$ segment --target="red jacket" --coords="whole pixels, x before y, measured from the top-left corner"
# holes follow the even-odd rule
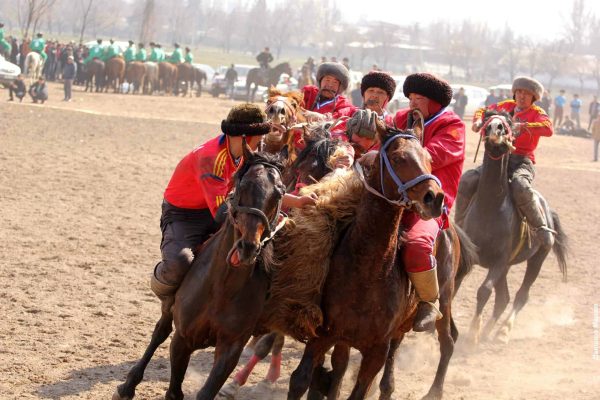
[[[507,100],[491,105],[487,108],[501,111],[505,111],[513,115],[513,121],[527,124],[523,127],[520,134],[513,143],[515,148],[513,154],[526,156],[531,159],[534,164],[535,160],[534,152],[537,147],[540,137],[543,136],[550,137],[553,133],[552,123],[543,109],[535,105],[533,105],[525,110],[515,112],[516,104],[516,100]],[[473,119],[473,123],[480,122],[482,118],[485,108],[481,108],[476,111]]]
[[[456,196],[459,182],[462,172],[465,155],[465,125],[461,120],[454,112],[444,108],[440,113],[425,121],[425,126],[423,142],[432,159],[432,174],[436,176],[440,181],[445,195],[445,203],[449,212],[452,206]],[[405,129],[407,122],[407,117],[410,109],[405,109],[397,112],[394,121],[394,125],[401,129]]]
[[[208,208],[214,217],[218,208],[224,201],[228,192],[230,180],[237,169],[228,147],[228,141],[225,135],[220,135],[199,146],[183,158],[177,166],[164,193],[164,199],[169,203],[177,207],[189,209],[201,209]]]
[[[317,112],[322,114],[331,113],[334,119],[336,119],[344,116],[351,117],[358,108],[350,103],[344,96],[338,95],[333,99],[320,104],[316,104],[317,97],[319,92],[319,88],[312,85],[307,85],[302,90],[304,97],[305,110]]]

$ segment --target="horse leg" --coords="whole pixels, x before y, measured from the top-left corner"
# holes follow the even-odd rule
[[[397,338],[392,339],[390,342],[390,346],[385,363],[384,371],[379,385],[380,391],[380,395],[379,400],[391,400],[391,397],[395,389],[395,381],[394,377],[395,363],[395,356],[396,352],[404,337],[404,333]]]
[[[171,376],[169,386],[165,396],[165,400],[182,400],[184,396],[182,389],[182,385],[189,362],[193,350],[181,335],[176,331],[171,341],[170,352]]]
[[[349,346],[341,344],[336,344],[331,357],[332,370],[330,373],[331,378],[329,390],[327,396],[327,400],[337,400],[341,389],[341,385],[349,362],[350,350]]]
[[[543,263],[550,250],[546,248],[542,248],[531,257],[528,260],[525,275],[521,286],[515,296],[513,307],[509,316],[498,331],[496,337],[497,340],[503,343],[508,343],[510,336],[510,332],[512,329],[517,315],[528,301],[530,288],[537,278],[541,269]]]
[[[290,380],[287,400],[300,400],[303,395],[310,386],[314,369],[324,359],[324,355],[333,344],[333,339],[326,337],[319,337],[308,342],[305,348],[303,356],[300,363],[291,375]]]
[[[271,383],[275,383],[280,376],[282,356],[282,352],[283,346],[285,342],[285,336],[281,334],[276,334],[272,347],[271,360],[269,370],[266,376],[265,380]]]
[[[494,286],[495,292],[495,296],[494,307],[492,317],[488,321],[485,326],[483,330],[482,338],[485,340],[489,339],[492,331],[497,322],[505,310],[510,301],[510,297],[507,280],[508,267],[506,273],[501,276],[497,281]]]
[[[147,348],[142,357],[130,371],[127,376],[125,383],[119,385],[112,399],[119,400],[132,399],[135,394],[135,387],[142,381],[144,372],[155,351],[169,336],[172,331],[172,326],[173,316],[170,310],[170,306],[163,305],[162,310],[162,314],[154,329],[151,340]]]
[[[488,273],[482,284],[479,288],[477,294],[477,303],[475,315],[471,323],[469,334],[471,344],[476,346],[479,342],[480,335],[481,331],[482,317],[483,310],[491,294],[497,280],[500,278],[501,274],[505,273],[506,269],[497,265],[488,266]]]
[[[362,353],[363,357],[361,363],[356,383],[351,394],[348,398],[348,400],[361,400],[365,398],[376,375],[385,363],[390,345],[389,341],[373,346],[366,351]]]
[[[219,337],[215,349],[215,358],[213,366],[209,375],[204,385],[197,395],[196,400],[212,400],[218,395],[219,391],[235,368],[238,362],[245,344],[248,341],[250,334],[248,334],[231,341]]]

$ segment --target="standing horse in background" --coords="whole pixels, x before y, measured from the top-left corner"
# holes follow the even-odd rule
[[[114,93],[120,92],[124,79],[125,74],[125,70],[126,64],[124,59],[119,56],[115,56],[108,60],[105,65],[106,78],[105,87],[105,92],[108,92],[109,87],[113,88]]]
[[[24,65],[24,69],[23,73],[29,78],[31,84],[37,80],[42,76],[42,72],[44,64],[42,56],[38,53],[34,51],[30,51],[27,55],[25,59]]]
[[[101,59],[95,58],[85,65],[86,73],[86,78],[85,91],[92,91],[95,84],[95,92],[101,92],[105,82],[105,64]]]
[[[141,382],[146,367],[156,349],[171,334],[173,321],[176,329],[171,342],[170,352],[171,362],[171,380],[165,399],[183,400],[182,384],[191,355],[195,350],[215,346],[215,360],[210,373],[204,385],[197,395],[198,400],[212,400],[235,367],[245,344],[251,335],[267,298],[269,286],[268,271],[272,262],[272,237],[282,225],[281,203],[285,191],[281,178],[282,163],[278,156],[252,152],[244,140],[243,164],[234,176],[235,190],[228,202],[228,218],[219,231],[205,242],[197,252],[190,269],[177,292],[172,308],[165,310],[155,328],[152,340],[142,358],[129,372],[126,382],[118,387],[113,396],[113,400],[133,399],[137,385]]]
[[[206,85],[207,81],[207,75],[205,71],[198,67],[194,67],[194,80],[197,86],[196,98],[197,97],[201,97],[203,84]]]
[[[511,198],[508,173],[509,153],[513,148],[512,121],[510,115],[493,111],[487,111],[484,116],[484,124],[482,131],[485,148],[484,157],[477,189],[468,207],[463,221],[457,221],[479,249],[479,264],[488,270],[487,276],[478,290],[476,311],[471,326],[470,334],[473,344],[478,344],[480,337],[483,310],[493,290],[495,290],[495,302],[492,316],[483,330],[483,337],[488,337],[510,301],[507,279],[510,266],[527,261],[526,272],[521,286],[516,295],[511,313],[498,331],[496,337],[501,342],[507,342],[517,314],[527,302],[530,288],[536,279],[549,252],[553,250],[557,258],[559,267],[565,280],[567,275],[567,237],[563,230],[557,213],[551,210],[547,201],[537,192],[538,205],[545,215],[548,227],[556,232],[553,243],[541,243],[520,215]],[[458,195],[457,203],[462,200]]]
[[[180,86],[184,87],[183,93],[183,97],[186,97],[188,94],[192,97],[192,91],[195,80],[195,71],[193,66],[189,63],[181,63],[176,66],[177,68],[177,79],[175,85],[174,92],[175,96],[179,96]]]
[[[169,62],[160,62],[158,65],[158,70],[159,90],[163,90],[165,95],[172,94],[177,83],[177,67],[173,64]]]
[[[146,62],[144,63],[146,70],[146,77],[144,81],[143,90],[144,94],[152,95],[154,92],[159,90],[159,68],[157,63],[153,62]]]
[[[132,93],[139,93],[142,88],[143,90],[146,72],[146,68],[144,62],[134,61],[127,64],[125,78],[129,85],[126,93],[134,92]]]
[[[254,68],[249,70],[246,79],[247,101],[254,102],[254,100],[258,86],[264,86],[268,87],[277,85],[281,74],[285,73],[291,76],[292,72],[291,65],[287,62],[278,64],[274,67],[267,70],[265,77],[265,72],[260,68]]]

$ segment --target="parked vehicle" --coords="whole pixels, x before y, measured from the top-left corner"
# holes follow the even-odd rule
[[[0,54],[0,84],[5,87],[9,84],[12,83],[21,72],[20,67],[8,61],[6,61],[4,57]]]
[[[217,97],[221,94],[226,94],[227,83],[225,79],[225,75],[227,70],[230,66],[219,66],[213,75],[212,79],[210,92],[213,97]],[[245,95],[245,91],[246,77],[249,70],[257,67],[253,65],[235,64],[234,67],[238,75],[238,79],[234,86],[234,93],[239,92],[241,87],[244,86],[244,97]]]
[[[487,89],[471,85],[451,84],[454,96],[458,92],[461,87],[464,88],[465,93],[468,98],[468,102],[465,108],[464,118],[472,118],[477,109],[485,106],[485,101],[490,92]],[[453,99],[450,104],[450,107],[453,107],[455,100]]]

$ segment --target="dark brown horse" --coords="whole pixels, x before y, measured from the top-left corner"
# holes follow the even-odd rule
[[[86,83],[85,91],[92,91],[95,84],[95,91],[100,92],[104,86],[105,76],[105,65],[103,61],[97,58],[95,58],[88,62],[85,67],[87,76]]]
[[[105,70],[106,76],[105,92],[108,92],[109,86],[113,88],[114,93],[118,93],[122,86],[124,80],[126,63],[124,59],[119,56],[115,56],[110,59],[106,62],[106,66]]]
[[[192,96],[192,91],[193,85],[195,81],[195,70],[193,66],[189,63],[181,63],[177,65],[177,80],[175,86],[175,95],[179,96],[180,86],[184,87],[183,88],[183,97],[187,97],[188,93]]]
[[[129,85],[127,93],[133,92],[134,94],[139,92],[143,87],[146,74],[146,67],[144,63],[137,61],[128,63],[126,69],[125,78]]]
[[[281,201],[285,191],[281,179],[281,164],[278,156],[252,152],[244,141],[244,163],[235,176],[235,192],[228,202],[228,219],[217,233],[208,240],[196,254],[192,265],[177,293],[172,309],[162,310],[162,316],[156,326],[150,343],[143,357],[130,371],[124,384],[120,385],[113,396],[114,400],[130,399],[134,397],[136,387],[141,381],[146,367],[156,349],[171,334],[173,321],[176,329],[171,342],[171,380],[165,399],[183,399],[181,387],[191,354],[194,350],[215,346],[215,362],[207,380],[196,399],[206,400],[213,399],[236,365],[245,344],[251,335],[267,297],[268,285],[267,271],[270,263],[271,244],[270,239],[279,225]]]
[[[158,65],[158,72],[159,86],[160,90],[164,91],[165,95],[172,94],[177,83],[177,66],[169,62],[160,62]]]
[[[463,220],[456,220],[479,249],[479,264],[488,270],[487,276],[477,292],[477,303],[475,315],[471,324],[470,337],[474,345],[479,342],[483,310],[493,290],[495,291],[495,302],[492,316],[484,328],[483,337],[487,338],[510,302],[507,279],[507,275],[511,265],[527,261],[526,272],[521,286],[517,292],[510,314],[497,333],[496,339],[502,342],[507,342],[516,317],[528,300],[530,288],[536,279],[544,261],[551,250],[555,253],[561,271],[565,280],[567,275],[567,237],[561,226],[558,214],[551,210],[547,202],[540,194],[536,192],[540,209],[543,210],[548,227],[555,231],[552,244],[542,240],[533,232],[529,232],[526,224],[513,203],[510,193],[508,170],[510,152],[513,147],[512,122],[508,114],[491,111],[485,111],[483,137],[485,144],[484,158],[476,191],[469,205],[464,205],[460,208],[467,209]],[[463,200],[459,195],[457,199],[457,209]]]
[[[201,97],[202,90],[203,84],[204,86],[207,82],[207,75],[205,71],[198,67],[194,67],[194,80],[197,86],[197,90],[196,95],[197,97]]]
[[[246,79],[247,101],[253,102],[255,97],[258,86],[264,86],[268,87],[275,86],[278,84],[280,76],[285,73],[291,76],[292,72],[291,65],[287,62],[279,64],[274,67],[267,70],[266,73],[260,68],[254,68],[249,70]]]

